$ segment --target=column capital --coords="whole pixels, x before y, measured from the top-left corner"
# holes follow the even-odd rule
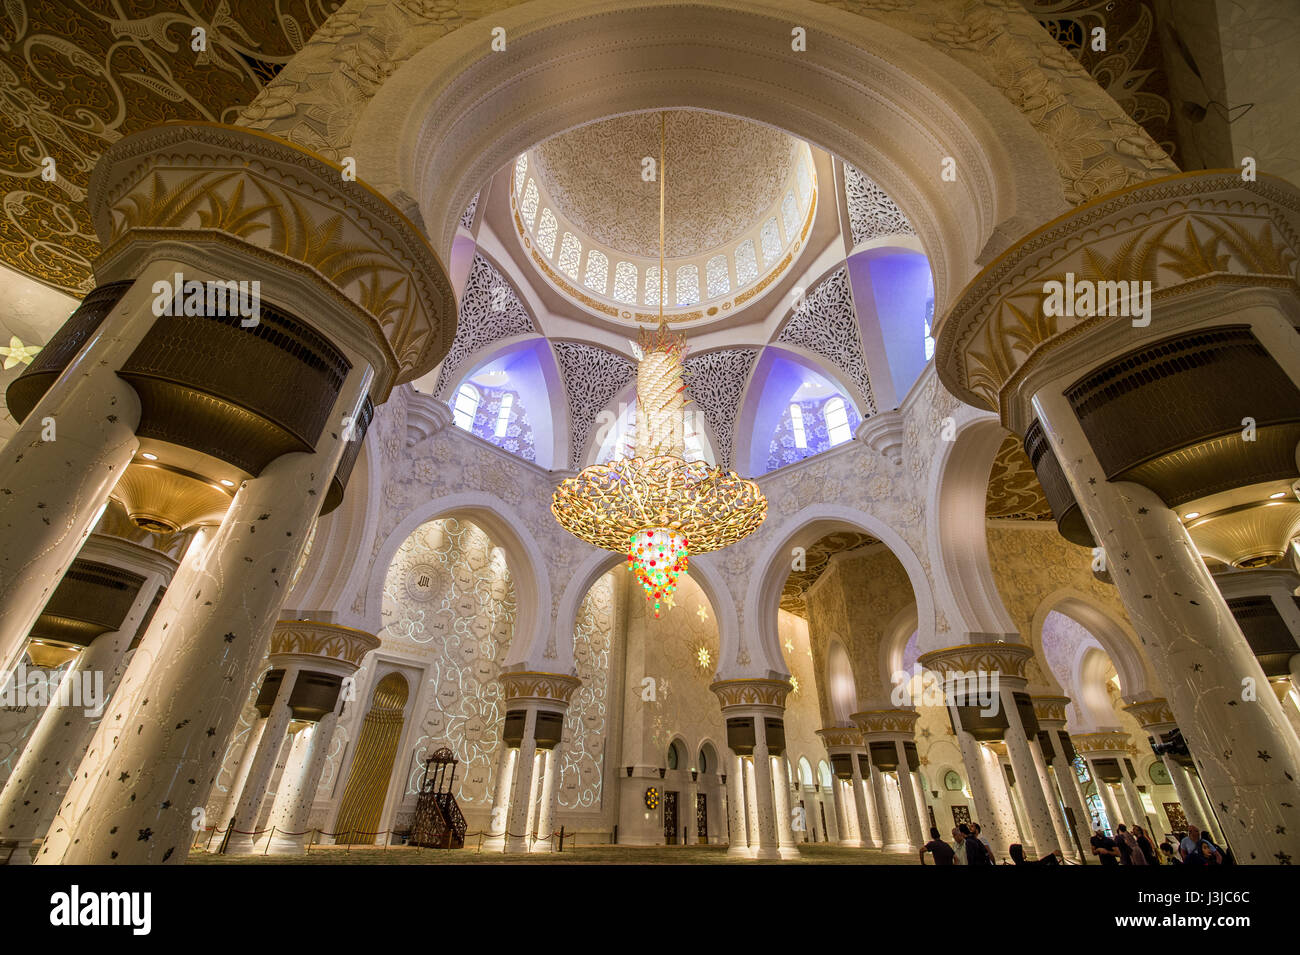
[[[846,752],[851,753],[861,752],[864,748],[861,733],[856,727],[833,726],[819,729],[815,731],[818,736],[822,738],[828,753]]]
[[[501,674],[505,698],[508,703],[534,704],[546,710],[566,710],[573,693],[582,683],[576,676],[537,671],[514,671]]]
[[[1122,708],[1135,718],[1144,731],[1152,735],[1157,735],[1168,732],[1177,727],[1176,722],[1168,700],[1164,698],[1153,698],[1127,704]]]
[[[879,741],[898,739],[909,741],[913,739],[915,725],[920,715],[914,710],[908,709],[868,710],[851,715],[861,732],[864,742]]]
[[[739,678],[717,681],[711,684],[710,688],[718,698],[724,712],[733,707],[749,707],[772,708],[783,711],[786,697],[794,688],[788,680],[757,678]]]
[[[929,652],[918,657],[918,663],[928,669],[941,673],[997,672],[1003,676],[1022,681],[1026,679],[1026,664],[1034,656],[1032,648],[1025,644],[997,642],[987,643],[965,644]]]
[[[1071,702],[1070,697],[1060,696],[1032,696],[1031,701],[1041,730],[1063,730],[1067,721],[1066,708]]]
[[[1154,298],[1217,285],[1294,287],[1294,237],[1300,224],[1300,193],[1286,181],[1262,174],[1257,181],[1244,182],[1239,172],[1201,171],[1180,173],[1126,187],[1079,206],[1034,231],[993,262],[972,281],[937,326],[936,367],[946,388],[966,403],[1000,412],[1004,423],[1012,421],[1011,407],[1023,378],[1055,348],[1106,322],[1118,327],[1119,301],[1110,303],[1115,307],[1047,309],[1050,282],[1068,283],[1067,297],[1073,299],[1074,279],[1096,274],[1099,265],[1109,283],[1149,282]],[[1125,300],[1122,315],[1130,315]]]
[[[381,646],[381,639],[367,632],[337,624],[311,620],[281,620],[276,623],[272,633],[269,652],[270,657],[297,657],[300,664],[311,666],[313,661],[300,658],[315,658],[329,669],[342,669],[349,674],[357,670],[367,654]]]
[[[154,127],[123,138],[104,152],[90,179],[88,208],[105,250],[96,266],[101,281],[127,277],[140,252],[131,249],[163,238],[242,245],[261,258],[309,269],[366,320],[373,338],[391,360],[397,382],[411,381],[430,370],[449,351],[455,330],[456,305],[447,271],[417,227],[383,196],[335,164],[283,140],[255,130],[212,123],[173,123]]]
[[[1130,755],[1135,751],[1128,733],[1115,731],[1107,731],[1087,734],[1071,735],[1071,739],[1078,753],[1086,757],[1121,757]]]

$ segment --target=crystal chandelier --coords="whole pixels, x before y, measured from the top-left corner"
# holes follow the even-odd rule
[[[634,350],[638,359],[635,447],[633,457],[622,455],[606,465],[591,465],[574,477],[565,479],[553,494],[552,511],[558,522],[574,535],[598,547],[623,554],[659,618],[662,607],[673,607],[673,594],[681,577],[687,573],[690,555],[717,550],[741,540],[757,529],[766,516],[766,500],[755,483],[728,471],[684,459],[685,386],[683,381],[684,335],[670,333],[662,313],[665,298],[664,239],[664,121],[661,114],[659,322],[656,332],[643,329]]]

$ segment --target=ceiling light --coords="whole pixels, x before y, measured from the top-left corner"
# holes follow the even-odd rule
[[[220,484],[226,487],[234,487],[234,482],[227,479],[220,479]]]
[[[644,328],[633,350],[637,357],[635,457],[620,456],[606,465],[593,465],[561,483],[553,494],[552,513],[561,525],[581,540],[617,553],[623,553],[659,617],[662,605],[671,609],[678,580],[687,573],[689,555],[716,550],[738,542],[755,531],[766,517],[766,500],[755,483],[701,461],[684,461],[684,335],[671,333],[663,316],[666,278],[664,268],[664,163],[663,118],[661,113],[659,325],[654,334]]]
[[[142,452],[141,457],[147,460],[152,461],[157,461],[157,455],[153,453],[149,452]]]
[[[1191,520],[1196,518],[1200,516],[1200,512],[1192,512],[1185,514],[1183,520]]]
[[[1286,491],[1279,491],[1269,495],[1269,499],[1274,500],[1282,498],[1287,496],[1288,492]]]

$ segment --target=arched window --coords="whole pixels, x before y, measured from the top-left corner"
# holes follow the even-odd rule
[[[598,250],[593,249],[588,252],[587,264],[584,279],[586,287],[600,294],[605,294],[608,283],[608,258]]]
[[[737,288],[743,288],[756,280],[758,272],[755,245],[753,239],[747,239],[735,249],[735,258],[737,281]]]
[[[852,433],[849,422],[848,412],[844,399],[838,396],[829,399],[824,405],[822,410],[828,437],[831,447],[837,446],[851,439]]]
[[[637,267],[632,263],[623,261],[616,265],[613,296],[615,300],[625,304],[636,304],[637,298]]]
[[[782,204],[782,214],[787,243],[794,241],[797,235],[799,227],[799,218],[797,206],[793,192],[788,192]]]
[[[538,208],[539,196],[538,189],[534,180],[529,178],[520,207],[521,215],[528,229],[532,229],[535,222]]]
[[[572,279],[577,281],[582,249],[581,242],[571,233],[566,231],[563,238],[558,263],[559,268]]]
[[[811,192],[811,179],[808,170],[806,157],[801,156],[797,168],[797,177],[799,192],[800,203],[806,210]]]
[[[499,438],[505,436],[509,423],[515,396],[513,392],[507,392],[503,394],[499,408],[494,428],[494,435]]]
[[[772,217],[763,224],[760,235],[764,268],[770,265],[779,257],[781,246],[779,228],[776,218]]]
[[[706,267],[706,276],[708,295],[711,298],[727,294],[730,290],[730,278],[728,270],[727,256],[719,254],[708,260]]]
[[[528,157],[526,153],[522,153],[517,159],[514,172],[514,190],[517,195],[523,187],[528,167]]]
[[[661,287],[660,270],[657,266],[647,267],[644,290],[644,303],[648,306],[658,306],[660,301]]]
[[[467,431],[472,431],[475,419],[481,399],[481,395],[475,387],[466,383],[461,385],[458,391],[454,405],[454,422],[456,426]]]
[[[802,450],[807,448],[807,438],[804,423],[802,407],[797,403],[792,403],[790,407],[791,423],[796,447]]]
[[[554,255],[558,226],[557,220],[549,208],[545,208],[542,213],[541,220],[536,233],[538,247],[548,259]]]
[[[686,306],[698,304],[700,300],[699,270],[696,265],[685,265],[679,267],[676,272],[676,282],[675,305],[680,306]]]

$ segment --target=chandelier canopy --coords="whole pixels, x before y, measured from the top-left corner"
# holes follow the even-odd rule
[[[685,385],[683,380],[684,336],[669,332],[661,314],[665,290],[660,286],[660,325],[653,334],[644,328],[634,348],[638,359],[635,449],[633,457],[621,456],[606,465],[593,465],[561,483],[553,494],[552,513],[563,527],[589,544],[627,555],[628,564],[653,604],[657,618],[663,605],[671,608],[678,579],[687,573],[690,555],[713,551],[738,542],[756,530],[766,516],[766,500],[755,483],[701,461],[688,462],[684,459]],[[660,188],[660,234],[662,262],[664,176],[661,139]]]

